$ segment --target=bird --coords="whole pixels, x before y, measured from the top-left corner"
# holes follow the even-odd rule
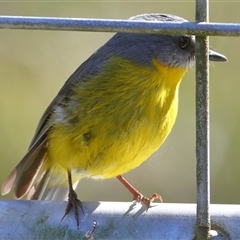
[[[177,115],[179,86],[184,75],[194,65],[195,57],[195,37],[190,35],[165,35],[157,33],[124,33],[118,32],[76,69],[44,112],[37,126],[35,134],[25,155],[9,175],[3,184],[1,191],[4,196],[13,189],[13,198],[19,199],[26,195],[27,199],[40,200],[68,200],[63,219],[72,208],[79,228],[79,206],[83,212],[82,204],[75,191],[76,186],[82,178],[107,179],[115,177],[121,181],[133,195],[133,199],[146,204],[148,209],[151,202],[158,198],[162,201],[161,195],[154,193],[150,198],[146,197],[131,185],[122,175],[137,167],[151,156],[163,143],[171,131]],[[183,18],[170,14],[154,13],[142,14],[129,18],[134,21],[188,22]],[[226,57],[216,52],[209,50],[209,60],[218,61],[227,61]]]

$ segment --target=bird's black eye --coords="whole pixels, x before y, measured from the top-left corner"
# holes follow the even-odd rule
[[[190,42],[190,38],[189,37],[181,36],[183,37],[179,37],[178,43],[180,48],[183,49],[185,49],[189,46]]]

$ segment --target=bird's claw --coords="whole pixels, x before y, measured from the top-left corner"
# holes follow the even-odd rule
[[[163,200],[162,197],[158,194],[156,193],[152,194],[152,196],[148,198],[144,196],[139,192],[136,192],[133,196],[133,200],[139,203],[142,203],[146,205],[146,210],[147,212],[149,208],[151,203],[152,202],[156,199],[159,199],[162,204]]]

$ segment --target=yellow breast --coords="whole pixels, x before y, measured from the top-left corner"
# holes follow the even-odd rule
[[[56,171],[71,169],[79,170],[79,177],[88,177],[101,176],[104,178],[110,178],[124,173],[138,166],[150,156],[164,141],[171,130],[177,114],[178,98],[178,90],[180,82],[186,70],[177,68],[169,68],[161,65],[154,60],[152,69],[137,66],[125,60],[115,59],[103,73],[75,86],[75,93],[72,97],[68,105],[56,114],[63,114],[61,121],[53,116],[53,128],[49,135],[49,139],[48,152],[46,160],[45,167],[55,167]]]

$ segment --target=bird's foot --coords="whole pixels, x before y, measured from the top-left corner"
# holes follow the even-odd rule
[[[84,213],[81,201],[78,198],[76,192],[72,189],[69,190],[68,199],[68,203],[65,210],[65,213],[61,220],[62,221],[70,211],[72,208],[73,210],[77,225],[78,230],[79,228],[79,211],[78,207],[80,207],[83,213]]]
[[[152,194],[152,196],[148,198],[144,196],[135,188],[123,177],[121,175],[117,176],[117,178],[133,195],[133,199],[134,201],[146,204],[146,212],[149,208],[151,203],[152,202],[156,199],[159,199],[161,203],[163,201],[162,197],[158,194],[156,193]]]
[[[144,196],[139,192],[137,191],[133,193],[133,200],[137,202],[142,203],[146,205],[146,210],[147,212],[149,208],[151,203],[152,202],[156,199],[159,199],[162,204],[163,200],[162,197],[158,194],[156,193],[152,194],[152,196],[148,198]]]

